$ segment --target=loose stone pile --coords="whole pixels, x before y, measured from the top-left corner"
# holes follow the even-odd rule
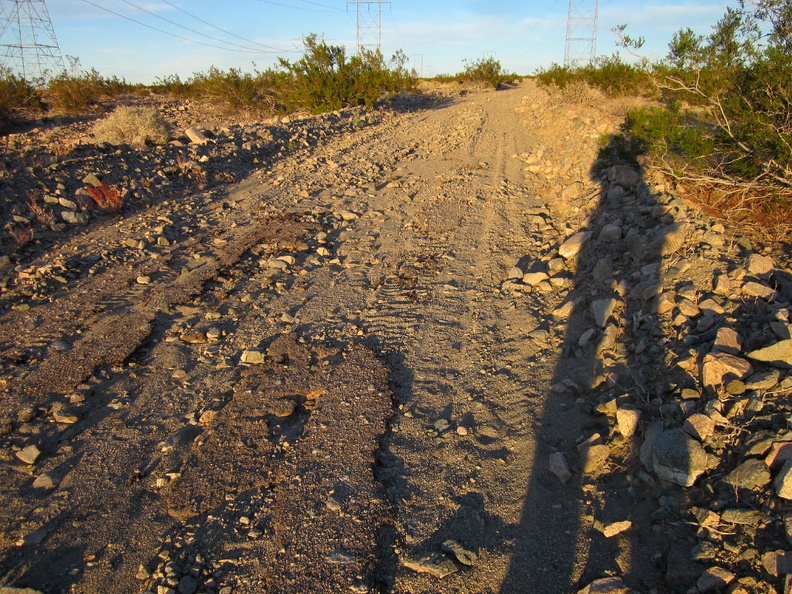
[[[663,569],[667,587],[675,591],[773,592],[792,583],[792,448],[789,414],[792,410],[792,270],[778,265],[770,255],[754,251],[748,238],[733,234],[689,207],[657,178],[645,183],[637,166],[602,165],[598,180],[602,190],[587,206],[590,216],[581,230],[560,229],[568,234],[527,269],[514,267],[501,288],[507,294],[537,299],[559,299],[554,312],[556,327],[541,326],[531,333],[537,341],[561,340],[565,360],[559,365],[553,390],[572,398],[599,421],[603,430],[580,436],[577,451],[555,452],[548,461],[548,470],[564,483],[577,474],[594,518],[606,504],[605,484],[629,483],[637,498],[656,501],[649,527],[634,524],[630,510],[623,510],[625,522],[593,524],[609,539],[623,532],[667,532],[667,566]],[[528,213],[529,224],[540,234],[555,223],[549,207]],[[622,580],[613,577],[595,582],[580,592],[627,592]],[[646,583],[647,591],[664,591],[659,584]]]

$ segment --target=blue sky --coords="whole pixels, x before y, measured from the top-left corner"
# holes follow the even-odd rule
[[[214,65],[222,69],[236,67],[251,71],[254,63],[261,68],[272,65],[278,56],[297,59],[303,35],[316,32],[332,43],[346,46],[352,54],[356,45],[356,6],[341,0],[141,0],[47,0],[47,5],[63,55],[79,57],[83,68],[95,68],[103,75],[116,75],[132,82],[153,82],[158,77],[177,73],[183,78]],[[465,61],[494,56],[508,70],[527,75],[554,62],[563,63],[569,0],[494,1],[490,0],[394,0],[382,4],[381,47],[386,56],[401,48],[424,76],[461,71]],[[728,2],[683,0],[646,1],[600,0],[596,53],[609,55],[617,51],[611,28],[626,23],[630,34],[648,39],[644,51],[650,58],[663,56],[673,32],[685,26],[706,34],[724,12]],[[376,19],[376,4],[362,5],[364,43],[374,43],[374,38],[366,33],[366,24]],[[573,0],[585,13],[593,0]]]

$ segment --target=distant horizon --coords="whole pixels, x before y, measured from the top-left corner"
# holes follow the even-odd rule
[[[354,2],[331,0],[239,0],[221,7],[203,0],[108,0],[100,4],[91,0],[50,0],[47,5],[61,54],[78,58],[81,71],[94,69],[104,77],[117,77],[131,84],[153,85],[161,78],[176,75],[183,81],[214,66],[224,71],[234,67],[246,72],[273,67],[281,57],[292,61],[302,56],[302,39],[313,32],[331,44],[345,47],[349,56],[357,52],[357,22]],[[440,0],[431,4],[410,0],[382,2],[380,49],[386,58],[401,49],[409,59],[408,66],[425,79],[462,72],[465,63],[491,57],[499,61],[507,72],[527,77],[555,63],[564,64],[568,3],[564,0],[543,0],[526,5],[510,0],[494,4],[481,0]],[[653,61],[664,57],[673,33],[686,26],[701,34],[707,34],[732,2],[710,2],[705,4],[684,0],[646,2],[640,9],[619,0],[600,1],[596,36],[598,56],[620,55],[628,61],[633,59],[618,48],[611,29],[626,23],[630,35],[647,39],[642,54]],[[361,14],[361,43],[376,48],[376,11],[367,3]],[[1,44],[14,44],[8,29]],[[577,7],[585,7],[588,0],[575,0]]]

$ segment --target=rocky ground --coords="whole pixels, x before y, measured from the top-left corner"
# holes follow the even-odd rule
[[[792,316],[792,268],[788,244],[765,245],[699,213],[661,177],[637,165],[605,159],[601,136],[617,131],[624,106],[604,100],[594,107],[575,104],[528,81],[512,89],[399,100],[393,108],[240,123],[212,118],[197,104],[157,103],[173,125],[175,141],[163,147],[113,147],[92,142],[90,120],[41,122],[6,136],[0,192],[3,221],[0,345],[0,586],[46,592],[242,593],[247,592],[788,592],[792,573]],[[93,195],[116,195],[124,201],[118,212],[98,208]]]

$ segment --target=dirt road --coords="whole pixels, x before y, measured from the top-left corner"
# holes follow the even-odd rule
[[[652,530],[650,517],[658,500],[635,489],[633,472],[609,480],[607,498],[597,477],[630,459],[624,440],[609,438],[608,421],[594,418],[602,346],[611,328],[604,323],[586,338],[581,308],[563,313],[571,295],[607,296],[591,279],[602,253],[585,265],[559,254],[559,245],[602,215],[600,200],[607,190],[594,168],[600,134],[615,130],[619,117],[604,107],[565,106],[529,81],[509,90],[466,94],[418,111],[378,115],[375,123],[292,152],[221,193],[198,193],[90,226],[31,263],[37,294],[11,286],[5,293],[0,343],[5,380],[0,521],[0,573],[4,584],[52,592],[503,592],[573,592],[600,577],[622,576],[640,591],[665,591],[668,547],[674,529]],[[592,463],[593,449],[577,445],[595,435],[608,440],[612,454]],[[634,529],[606,539],[596,527],[630,518]],[[654,233],[658,221],[637,222],[628,205],[618,213],[627,221]],[[571,478],[547,469],[554,452],[571,468]],[[641,263],[647,276],[659,274],[650,254]],[[645,335],[625,333],[622,352]],[[636,169],[636,179],[618,182],[633,189],[644,183]],[[608,280],[633,277],[615,267]],[[658,213],[644,203],[634,213]],[[648,351],[657,363],[663,351]]]

